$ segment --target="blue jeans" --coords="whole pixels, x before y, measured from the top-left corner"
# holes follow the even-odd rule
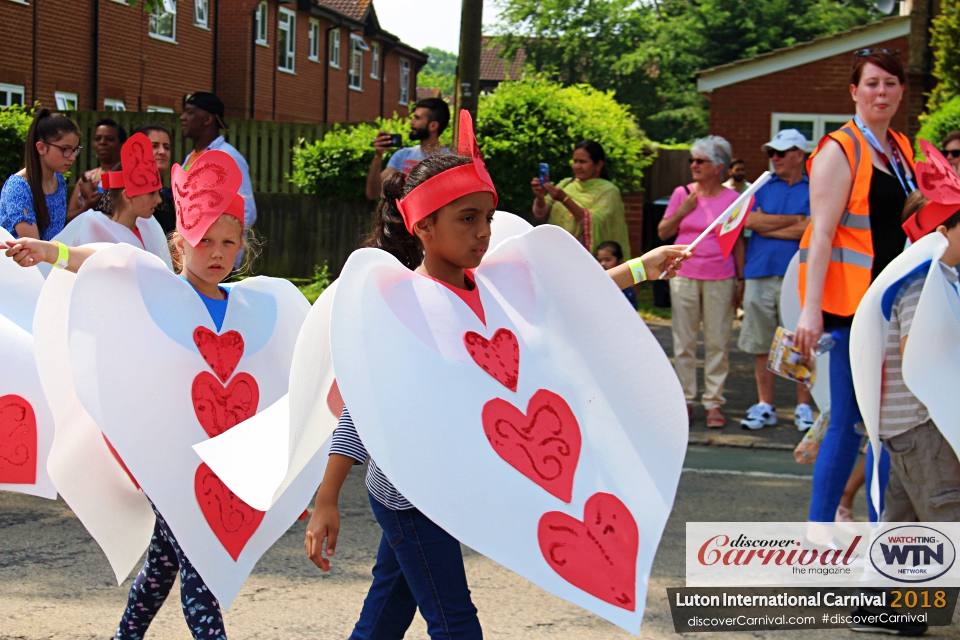
[[[463,563],[460,543],[416,509],[393,511],[370,496],[373,512],[383,531],[376,564],[373,569],[373,582],[364,603],[360,617],[351,636],[351,640],[390,640],[403,638],[413,619],[418,607],[427,624],[430,639],[474,640],[483,638],[476,609],[471,600]]]
[[[862,421],[854,390],[850,362],[850,327],[826,329],[835,333],[836,343],[830,354],[830,422],[819,449],[814,468],[809,520],[817,522],[833,522],[845,487],[857,459],[862,436],[856,433],[854,425]],[[880,491],[882,496],[885,489],[889,468],[889,457],[884,448],[880,463]],[[872,473],[873,457],[869,454],[867,462],[867,485],[869,505],[869,484]],[[876,513],[870,506],[870,521],[877,521]]]

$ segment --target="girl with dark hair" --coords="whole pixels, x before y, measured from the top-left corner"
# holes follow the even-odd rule
[[[566,178],[555,185],[545,181],[541,186],[539,178],[534,178],[530,184],[536,197],[533,206],[533,211],[537,218],[561,227],[576,237],[593,255],[603,241],[614,241],[621,245],[626,259],[630,258],[629,236],[620,191],[610,180],[605,151],[597,141],[585,140],[575,146],[572,162],[574,178]]]
[[[111,171],[120,160],[120,154],[121,146],[127,141],[127,134],[123,127],[110,118],[104,118],[97,122],[94,129],[93,143],[99,166],[84,172],[75,187],[68,202],[68,222],[80,213],[94,207],[103,195],[101,180],[103,173]]]
[[[44,108],[37,111],[27,134],[24,158],[24,168],[7,179],[0,194],[0,224],[16,238],[27,237],[47,240],[58,234],[65,226],[67,218],[67,204],[66,185],[63,174],[70,169],[79,150],[80,132],[75,122],[66,116]]]
[[[159,124],[147,124],[137,128],[135,133],[144,133],[151,141],[155,160],[162,177],[170,169],[171,149],[171,136],[169,130]],[[160,225],[164,232],[169,235],[176,228],[176,214],[173,199],[172,189],[163,186],[160,190],[161,203],[154,210],[154,217]]]
[[[497,193],[476,148],[469,114],[463,111],[460,123],[460,152],[473,155],[431,155],[412,168],[408,177],[399,172],[385,179],[373,229],[363,245],[390,252],[403,266],[449,289],[483,322],[485,315],[474,273],[489,247]],[[468,588],[459,541],[423,514],[399,492],[372,458],[367,469],[366,485],[375,517],[383,530],[371,586],[351,639],[403,638],[418,608],[426,621],[430,638],[482,639],[482,630]],[[340,529],[339,493],[352,467],[369,459],[347,406],[343,406],[339,423],[333,435],[329,458],[305,537],[306,553],[319,568],[328,572]],[[655,279],[663,269],[673,276],[676,261],[691,255],[676,247],[665,247],[643,257],[643,266],[623,264],[608,272],[620,288],[639,280],[633,269]]]

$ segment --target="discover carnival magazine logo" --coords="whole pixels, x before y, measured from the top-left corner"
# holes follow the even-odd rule
[[[936,523],[936,529],[915,523],[843,523],[839,526],[818,523],[698,523],[687,523],[686,544],[687,587],[760,586],[842,586],[887,585],[936,581],[945,586],[960,586],[960,569],[955,569],[956,549],[952,539],[960,540],[960,523]]]

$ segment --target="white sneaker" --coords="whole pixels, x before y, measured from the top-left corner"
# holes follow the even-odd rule
[[[815,420],[814,420],[812,408],[809,404],[798,404],[795,410],[795,417],[794,422],[799,431],[808,431],[814,424]]]
[[[767,403],[761,402],[750,407],[747,413],[747,417],[741,421],[742,428],[757,430],[767,426],[774,426],[777,422],[777,417],[775,407]]]

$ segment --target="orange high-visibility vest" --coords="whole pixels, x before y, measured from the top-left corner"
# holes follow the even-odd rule
[[[814,157],[831,138],[839,143],[843,149],[851,169],[852,187],[849,199],[833,238],[831,255],[825,280],[821,311],[839,316],[852,316],[871,283],[874,254],[871,234],[869,196],[873,165],[869,144],[852,119],[838,130],[823,137],[807,163],[808,175]],[[801,305],[805,303],[807,257],[813,225],[807,226],[800,242],[799,289]],[[891,129],[889,133],[905,161],[909,164],[911,172],[915,175],[913,150],[906,136]]]

